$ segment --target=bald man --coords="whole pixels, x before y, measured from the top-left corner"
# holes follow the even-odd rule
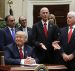
[[[59,38],[61,45],[59,45],[59,41],[52,42],[54,43],[52,44],[55,50],[59,50],[61,58],[62,59],[57,61],[61,63],[60,61],[62,60],[67,66],[68,67],[70,71],[74,71],[75,67],[75,12],[71,11],[67,14],[67,22],[68,26],[61,29],[61,31],[60,40]],[[59,54],[58,53],[58,55],[59,55]]]
[[[15,42],[16,43],[12,43],[8,45],[4,51],[5,63],[8,64],[12,65],[25,64],[32,64],[36,63],[35,59],[31,57],[33,56],[32,53],[33,50],[32,47],[29,46],[25,44],[27,40],[27,37],[26,33],[22,31],[18,31],[17,33],[16,31]]]
[[[50,23],[48,19],[49,17],[49,11],[47,7],[44,7],[40,9],[40,14],[41,20],[33,25],[32,32],[33,37],[32,35],[33,39],[33,42],[36,48],[35,47],[37,56],[38,57],[40,61],[38,62],[41,63],[46,64],[50,64],[54,63],[55,59],[54,61],[54,53],[51,43],[52,45],[52,42],[56,39],[57,39],[58,34],[58,30],[57,26],[53,25],[55,24]]]
[[[32,32],[31,31],[32,29],[31,28],[27,26],[27,20],[24,16],[20,16],[19,18],[19,22],[21,26],[20,25],[19,30],[24,31],[25,32],[27,36],[27,41],[28,39],[27,43],[28,45],[32,45],[31,42],[32,39],[31,34]]]

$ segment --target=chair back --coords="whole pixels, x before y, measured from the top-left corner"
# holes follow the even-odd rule
[[[4,57],[4,51],[0,51],[0,66],[1,64],[2,59],[1,61],[2,57],[3,55]]]

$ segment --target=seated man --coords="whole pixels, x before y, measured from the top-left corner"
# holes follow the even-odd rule
[[[27,40],[27,36],[26,36],[25,32],[21,31],[17,31],[19,32],[16,32],[15,41],[15,43],[10,44],[7,46],[6,47],[5,51],[4,49],[4,53],[5,63],[8,64],[12,64],[10,65],[14,64],[16,65],[19,64],[32,64],[36,63],[35,59],[31,57],[33,56],[32,53],[32,49],[33,51],[32,47],[29,46],[25,44]]]

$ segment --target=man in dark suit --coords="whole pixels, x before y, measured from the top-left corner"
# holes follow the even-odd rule
[[[42,18],[38,23],[34,24],[32,29],[32,33],[33,41],[32,39],[34,46],[35,44],[35,50],[37,51],[35,51],[37,55],[37,56],[39,59],[40,60],[39,63],[43,63],[46,64],[44,63],[49,64],[54,63],[54,52],[52,46],[53,45],[51,45],[55,38],[56,40],[58,36],[58,29],[56,25],[55,27],[55,25],[50,23],[48,19],[49,17],[49,12],[48,8],[44,7],[42,9],[41,7],[40,14],[41,19]]]
[[[6,23],[7,26],[1,30],[4,32],[4,40],[5,38],[4,42],[4,46],[5,46],[13,42],[14,42],[15,35],[16,31],[17,31],[19,30],[15,28],[15,19],[12,15],[8,15],[8,17],[7,15],[5,19]]]
[[[5,46],[4,40],[5,42],[5,36],[3,31],[2,30],[1,28],[0,30],[0,51],[3,51],[4,49],[4,44]]]
[[[27,27],[27,20],[24,16],[20,16],[19,18],[19,22],[21,26],[20,25],[19,30],[23,31],[27,34],[27,38],[28,42],[27,43],[31,45],[31,38],[32,40],[31,33],[32,33],[31,30],[33,30],[29,27]]]
[[[68,26],[61,29],[61,32],[59,37],[60,37],[59,41],[54,41],[52,45],[53,45],[54,49],[58,50],[57,51],[58,56],[60,54],[59,58],[60,56],[61,58],[62,59],[58,61],[61,61],[64,63],[65,63],[65,64],[69,69],[70,71],[74,71],[75,69],[75,12],[69,12],[67,15],[67,20]],[[59,43],[60,41],[60,45]],[[59,54],[58,55],[58,53],[59,53]],[[60,62],[60,63],[61,63],[62,62]]]
[[[15,64],[13,65],[22,64],[35,64],[36,62],[34,58],[32,58],[33,56],[33,52],[31,51],[33,51],[32,47],[29,46],[25,44],[27,40],[27,36],[25,32],[21,31],[18,31],[17,33],[16,31],[15,42],[10,44],[7,46],[6,47],[4,51],[4,56],[6,65],[7,64],[11,64],[11,65]]]

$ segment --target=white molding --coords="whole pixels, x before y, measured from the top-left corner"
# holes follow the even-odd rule
[[[62,0],[64,1],[60,0],[28,0],[27,3],[27,18],[28,26],[32,27],[33,23],[33,5],[55,5],[68,4],[70,5],[72,1],[70,0]]]
[[[45,0],[47,1],[43,1],[39,0],[41,1],[32,1],[30,2],[34,5],[50,5],[63,4],[70,4],[72,1],[71,0],[67,1],[52,1],[48,0],[50,1]]]

